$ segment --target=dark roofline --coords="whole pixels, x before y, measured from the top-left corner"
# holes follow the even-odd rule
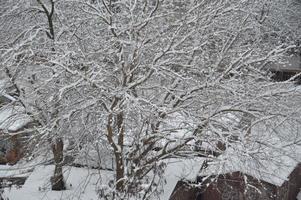
[[[272,183],[270,183],[261,179],[258,179],[255,177],[246,173],[244,173],[240,171],[236,171],[230,172],[223,174],[207,176],[197,176],[197,183],[201,182],[202,179],[206,177],[207,177],[205,183],[208,183],[211,177],[216,179],[220,179],[222,177],[229,176],[233,176],[233,174],[238,173],[240,175],[245,175],[252,178],[253,179],[269,185],[275,187],[279,187],[279,188],[283,186],[286,182],[290,180],[291,175],[295,172],[295,170],[299,168],[301,169],[301,162],[297,164],[296,165],[294,168],[288,176],[288,180],[285,180],[280,187]]]
[[[278,61],[270,62],[270,63],[266,65],[265,69],[276,72],[278,71],[289,72],[301,72],[301,55],[299,54],[293,54],[295,55],[285,56],[282,59],[283,62],[276,62]]]

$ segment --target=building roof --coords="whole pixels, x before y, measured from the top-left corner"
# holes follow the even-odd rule
[[[24,108],[20,106],[16,106],[12,105],[8,104],[10,105],[6,105],[1,108],[0,109],[0,130],[4,131],[2,132],[10,133],[18,131],[28,124],[28,123],[32,122],[32,118],[25,113],[25,109]]]
[[[299,144],[301,140],[301,136],[299,132],[300,128],[299,124],[284,123],[278,127],[272,128],[262,124],[252,129],[252,136],[245,141],[241,141],[236,144],[228,144],[227,148],[219,157],[212,161],[206,169],[200,172],[200,176],[208,176],[226,174],[234,172],[240,172],[266,182],[280,187],[288,178],[292,172],[298,165],[301,161],[301,145]]]
[[[12,133],[18,131],[21,129],[29,123],[32,122],[32,118],[26,114],[25,110],[22,106],[18,105],[13,105],[16,100],[13,96],[9,95],[8,91],[11,91],[13,86],[12,85],[9,80],[3,78],[3,79],[0,80],[0,103],[2,103],[7,104],[1,107],[0,108],[0,130],[5,133],[14,134]]]
[[[278,71],[295,72],[301,72],[301,58],[300,54],[292,54],[294,55],[285,56],[280,60],[275,61],[267,65],[267,69],[271,70],[272,71]]]
[[[9,90],[13,90],[10,88],[12,88],[12,84],[7,80],[6,79],[2,79],[1,81],[0,79],[0,103],[4,102],[9,103],[7,102],[15,101],[16,99],[10,95],[8,93]]]
[[[166,177],[166,182],[163,188],[163,191],[158,198],[158,199],[163,200],[169,199],[178,181],[184,180],[188,181],[195,182],[199,172],[202,164],[204,160],[204,158],[196,157],[192,158],[174,158],[168,159],[166,162],[166,166],[167,164],[164,174],[165,179]]]
[[[237,154],[235,150],[232,149],[218,158],[218,162],[211,164],[205,171],[201,172],[202,177],[203,176],[226,174],[236,172],[240,172],[247,175],[251,176],[255,178],[277,186],[282,186],[285,181],[287,181],[289,176],[297,166],[299,162],[289,156],[284,156],[274,157],[269,159],[267,158],[263,159],[257,158],[253,158],[249,155],[242,156]]]

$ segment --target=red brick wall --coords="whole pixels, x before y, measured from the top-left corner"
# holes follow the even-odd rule
[[[235,200],[275,200],[274,195],[277,189],[276,186],[263,182],[260,182],[252,177],[248,176],[248,183],[254,187],[247,187],[244,180],[244,175],[238,172],[233,172],[235,173],[231,173],[224,175],[220,175],[217,180],[217,183],[212,183],[206,190],[202,195],[202,200],[230,200],[228,199]],[[254,189],[255,186],[258,190]]]
[[[178,181],[178,182],[169,200],[196,200],[197,197],[199,193],[199,189],[195,187],[191,187],[190,185],[183,181]]]
[[[10,149],[8,151],[7,149],[6,158],[8,163],[14,165],[12,164],[16,164],[19,161],[22,156],[22,146],[17,135],[13,136],[8,140],[10,141],[12,145]]]
[[[299,164],[291,174],[289,177],[288,186],[289,190],[288,195],[288,199],[286,200],[296,199],[297,194],[300,192],[301,186],[301,164]]]

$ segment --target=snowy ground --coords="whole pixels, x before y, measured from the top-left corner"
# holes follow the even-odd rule
[[[77,199],[84,200],[94,200],[98,198],[96,191],[100,185],[107,185],[108,177],[112,177],[111,171],[96,170],[92,170],[87,168],[65,167],[64,170],[64,175],[66,183],[67,189],[66,191],[52,191],[50,187],[50,178],[53,173],[54,168],[53,164],[48,166],[38,166],[29,177],[22,188],[10,188],[5,189],[3,196],[9,198],[9,200],[19,200],[23,199],[28,200],[73,200]]]
[[[45,166],[37,166],[30,175],[27,168],[22,170],[18,169],[15,169],[11,166],[0,166],[0,174],[3,177],[8,177],[12,176],[16,178],[16,174],[22,174],[22,176],[29,176],[24,185],[20,188],[15,187],[11,188],[6,188],[4,191],[4,198],[9,198],[9,200],[62,200],[93,200],[100,199],[96,191],[100,188],[107,188],[109,180],[113,178],[112,171],[91,169],[87,168],[67,167],[64,168],[64,177],[66,182],[67,190],[63,191],[52,191],[50,185],[50,178],[53,174],[54,169],[54,165],[49,165]],[[195,158],[193,159],[170,159],[167,163],[167,167],[165,172],[166,184],[163,189],[165,191],[158,197],[158,200],[168,200],[178,181],[184,179],[193,181],[197,175],[203,159],[199,158]]]
[[[30,167],[23,167],[21,168],[20,166],[0,165],[0,177],[25,177],[29,176],[32,170],[32,168]]]

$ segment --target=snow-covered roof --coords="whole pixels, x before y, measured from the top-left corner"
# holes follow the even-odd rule
[[[0,108],[0,130],[4,131],[5,132],[13,132],[17,131],[22,128],[30,122],[33,120],[25,113],[25,109],[21,106],[17,106],[9,104]],[[0,99],[2,98],[7,100],[9,102],[15,101],[16,99],[7,93],[6,89],[12,86],[10,82],[6,79],[1,79],[0,82]]]
[[[261,124],[253,128],[252,131],[251,136],[244,141],[240,141],[236,143],[229,144],[224,152],[217,158],[209,163],[209,167],[199,173],[202,176],[207,176],[225,174],[235,172],[241,172],[245,174],[280,187],[286,180],[287,182],[289,176],[301,161],[301,144],[295,144],[292,140],[298,141],[301,139],[300,130],[300,125],[291,123],[283,123],[282,125],[272,128]]]
[[[275,62],[273,62],[267,66],[267,68],[273,71],[285,71],[300,72],[301,70],[301,56],[298,54],[293,54],[295,55],[285,56],[282,59],[282,60]]]
[[[281,186],[285,181],[287,181],[289,176],[296,167],[299,162],[293,158],[289,156],[277,154],[273,155],[269,158],[265,156],[261,158],[257,156],[253,157],[247,154],[242,155],[242,153],[230,148],[224,154],[220,156],[216,162],[212,162],[208,168],[200,174],[204,176],[224,174],[235,172],[241,172],[244,174],[249,175],[255,178],[272,184],[277,186]]]
[[[163,192],[159,197],[160,200],[164,200],[169,199],[178,181],[183,180],[195,182],[204,160],[205,159],[198,157],[195,158],[174,158],[170,159],[166,162],[167,166],[165,172],[164,171],[164,176],[166,179],[166,183],[163,188]]]
[[[3,100],[8,102],[13,101],[17,100],[13,97],[14,96],[9,95],[7,91],[12,85],[7,79],[1,79],[0,82],[0,101],[4,101]]]
[[[9,105],[7,105],[0,108],[0,130],[2,130],[9,133],[14,132],[19,130],[25,126],[32,121],[32,118],[25,113],[25,109],[23,107],[19,106]]]
[[[1,92],[10,85],[8,80],[6,79],[1,79],[0,82],[0,92]]]

